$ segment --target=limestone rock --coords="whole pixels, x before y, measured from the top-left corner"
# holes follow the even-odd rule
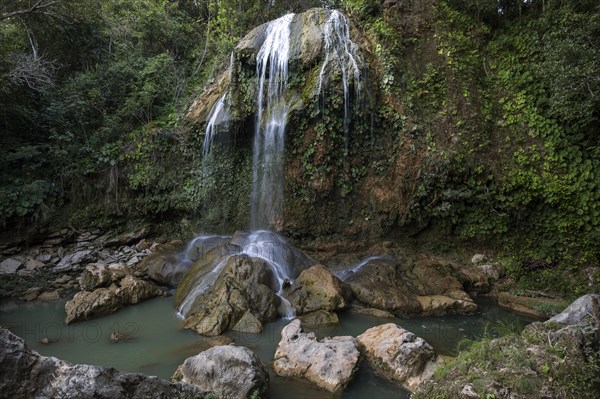
[[[359,352],[356,346],[356,340],[349,336],[328,338],[318,341],[313,333],[302,333],[302,324],[299,319],[295,319],[282,330],[281,338],[274,357],[273,366],[275,372],[280,376],[302,377],[331,392],[337,392],[346,387],[353,377],[359,357]]]
[[[121,299],[122,304],[135,304],[144,300],[160,296],[165,294],[165,290],[151,283],[129,275],[120,280],[119,287],[116,291],[116,295]]]
[[[23,265],[23,262],[20,261],[16,259],[11,258],[7,258],[9,259],[6,259],[0,263],[0,274],[13,274],[17,272]]]
[[[213,271],[215,280],[211,287],[194,299],[186,318],[184,326],[194,330],[203,335],[218,335],[227,330],[235,328],[242,328],[246,325],[250,330],[258,330],[257,320],[263,322],[274,320],[278,315],[277,307],[280,299],[265,285],[269,283],[270,277],[269,270],[264,261],[244,255],[234,255],[223,261],[222,269]],[[180,292],[181,286],[176,294],[176,306],[186,298]],[[195,284],[203,284],[210,285],[211,281],[201,280]],[[238,324],[245,316],[247,324]],[[194,286],[190,284],[189,289],[193,290]],[[255,318],[250,317],[247,312],[251,313]],[[187,283],[184,287],[188,287]]]
[[[30,259],[25,265],[26,269],[32,271],[43,267],[44,265],[44,263],[38,260],[34,259]]]
[[[143,238],[147,233],[147,228],[142,228],[136,231],[124,233],[119,235],[115,237],[110,238],[104,241],[104,247],[115,247],[128,245],[139,242],[141,238]]]
[[[53,271],[58,272],[64,272],[76,270],[80,267],[82,263],[91,261],[93,259],[91,255],[93,250],[83,250],[79,251],[65,255],[58,264],[54,266]]]
[[[371,328],[356,338],[360,351],[367,359],[372,367],[381,372],[388,377],[402,384],[406,389],[413,390],[421,383],[432,376],[435,368],[441,363],[431,345],[421,338],[393,323],[389,323]]]
[[[107,288],[98,288],[92,292],[86,291],[78,292],[73,298],[65,304],[66,317],[65,324],[69,324],[74,321],[90,319],[94,317],[113,313],[120,308],[121,304],[114,290]]]
[[[346,280],[350,287],[355,297],[362,303],[369,307],[385,310],[404,315],[412,315],[421,313],[421,306],[416,296],[415,291],[410,282],[397,266],[394,260],[380,258],[378,259],[373,259],[367,262]]]
[[[299,318],[303,324],[314,326],[314,325],[333,324],[339,323],[339,319],[336,313],[323,310],[318,310],[316,311],[299,316]]]
[[[43,301],[55,301],[60,299],[60,295],[58,291],[53,291],[49,292],[45,292],[40,295],[39,296],[37,299]]]
[[[135,399],[188,397],[201,398],[210,396],[199,387],[187,384],[176,384],[157,378],[134,373],[124,373],[111,368],[87,365],[73,364],[51,357],[45,357],[31,350],[24,341],[7,330],[0,327],[0,376],[0,398],[39,399],[51,398],[60,399],[74,398],[83,399],[95,399],[124,398]]]
[[[548,320],[547,322],[554,322],[572,325],[581,324],[587,319],[594,321],[600,325],[600,294],[588,294],[579,298],[569,305],[564,311]]]
[[[265,367],[257,356],[250,349],[240,346],[227,345],[214,347],[194,356],[186,359],[183,364],[178,370],[182,382],[197,385],[201,390],[214,392],[218,397],[225,399],[243,398],[252,399],[267,398],[269,394],[269,375]]]
[[[174,247],[169,245],[163,245],[160,250],[146,257],[141,263],[137,265],[138,270],[144,270],[150,278],[160,284],[170,287],[177,287],[183,277],[190,268],[190,264],[182,262],[178,247]]]
[[[432,295],[428,296],[418,296],[417,298],[421,305],[422,309],[422,315],[427,316],[440,316],[452,314],[467,314],[476,312],[478,308],[477,306],[470,298],[458,299],[443,295]]]
[[[111,286],[107,288],[98,288],[91,292],[87,291],[78,292],[73,298],[65,304],[66,318],[64,323],[68,324],[74,321],[90,319],[94,317],[105,315],[113,313],[122,307],[131,304],[135,304],[141,301],[166,294],[166,290],[151,283],[129,275],[125,276],[127,277],[122,278],[118,285],[113,282]]]
[[[347,302],[344,296],[342,282],[329,271],[320,265],[315,265],[303,271],[295,282],[295,287],[288,297],[298,314],[304,314],[320,310],[331,311],[336,310],[340,310],[347,307]]]

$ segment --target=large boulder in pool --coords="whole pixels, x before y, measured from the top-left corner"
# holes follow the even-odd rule
[[[93,291],[83,291],[79,292],[69,301],[65,305],[65,310],[66,314],[65,323],[69,324],[75,321],[86,320],[96,317],[113,313],[124,306],[138,303],[144,300],[160,296],[166,296],[167,290],[154,284],[130,275],[127,275],[119,281],[106,288],[98,288]]]
[[[320,265],[315,265],[303,271],[294,284],[294,288],[287,297],[300,315],[321,310],[330,311],[340,310],[347,307],[348,303],[345,297],[343,285],[341,281],[328,270]]]
[[[319,341],[313,333],[303,333],[300,319],[295,319],[284,328],[281,333],[281,340],[278,345],[273,362],[274,371],[279,375],[284,376],[305,378],[320,387],[332,392],[339,392],[347,386],[353,377],[360,354],[357,348],[355,339],[350,336],[343,336],[323,339]]]
[[[371,366],[389,378],[400,383],[409,390],[414,390],[417,386],[431,377],[434,371],[441,363],[431,345],[421,338],[393,323],[389,323],[368,329],[356,339],[361,352],[366,358]]]
[[[276,319],[278,315],[278,309],[279,299],[268,286],[271,278],[270,270],[263,260],[243,255],[234,255],[224,259],[212,272],[213,278],[205,275],[205,280],[201,280],[198,285],[190,287],[190,291],[185,296],[178,290],[176,298],[176,306],[185,306],[185,313],[186,317],[184,327],[194,330],[202,335],[218,335],[227,330],[234,330],[248,332],[260,332],[262,328],[262,323]],[[205,288],[205,291],[194,291]]]
[[[42,356],[28,347],[23,340],[0,326],[0,387],[0,398],[37,399],[51,398],[56,399],[68,398],[89,399],[102,399],[125,398],[133,399],[160,398],[178,398],[183,397],[204,398],[215,397],[213,393],[196,386],[184,383],[174,383],[158,378],[135,373],[124,373],[112,368],[88,365],[72,364],[53,357]]]
[[[479,276],[475,274],[462,272],[457,266],[436,258],[424,257],[418,257],[409,261],[399,262],[394,259],[385,257],[377,257],[368,260],[351,272],[344,272],[345,281],[350,287],[356,299],[368,307],[389,311],[401,316],[415,315],[438,316],[453,314],[469,314],[477,311],[477,306],[465,289],[479,286]]]
[[[393,259],[383,258],[376,258],[366,262],[362,267],[349,276],[345,282],[349,285],[356,299],[369,307],[390,311],[403,315],[413,315],[421,313],[422,308],[417,298],[416,291],[412,283],[402,271],[401,267]]]
[[[196,385],[202,390],[215,392],[219,398],[228,399],[254,399],[267,398],[269,394],[269,375],[265,367],[260,360],[250,349],[241,346],[227,345],[214,347],[194,356],[187,358],[177,370],[173,378],[174,380]]]

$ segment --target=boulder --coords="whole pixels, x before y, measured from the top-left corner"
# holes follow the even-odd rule
[[[553,322],[571,325],[575,325],[585,323],[587,319],[599,325],[600,325],[600,294],[588,294],[579,298],[569,305],[564,311],[548,320],[547,322]]]
[[[110,285],[112,282],[111,274],[109,270],[107,265],[101,264],[88,265],[85,270],[81,274],[79,282],[81,289],[87,291],[93,291],[94,289],[104,287]]]
[[[266,286],[270,281],[269,269],[263,260],[243,255],[234,255],[222,261],[222,266],[211,271],[212,275],[199,280],[196,287],[206,287],[206,291],[196,294],[194,286],[190,286],[189,297],[182,296],[179,288],[176,297],[176,306],[185,305],[185,301],[190,301],[190,306],[186,307],[187,311],[184,327],[194,330],[202,335],[218,335],[227,330],[236,329],[249,332],[256,332],[262,330],[262,323],[276,319],[278,315],[277,307],[280,299]]]
[[[93,291],[83,291],[76,293],[72,300],[68,301],[65,305],[66,316],[65,323],[68,324],[75,321],[86,320],[96,317],[113,313],[122,307],[131,304],[135,304],[144,300],[160,296],[166,295],[166,290],[151,283],[129,275],[120,280],[119,285],[113,283],[109,288],[98,288]]]
[[[201,390],[214,392],[219,398],[228,399],[240,398],[247,399],[254,399],[267,398],[269,394],[269,375],[265,367],[260,360],[250,349],[241,346],[227,345],[213,347],[195,356],[187,358],[177,370],[173,378],[182,382],[198,386]]]
[[[136,304],[147,299],[165,295],[166,293],[164,289],[144,280],[128,275],[120,281],[119,286],[116,291],[116,295],[120,298],[123,305],[132,304]]]
[[[115,289],[105,288],[98,288],[92,292],[86,291],[79,292],[69,301],[65,305],[66,318],[65,319],[65,324],[69,324],[74,321],[83,320],[87,320],[95,317],[113,313],[121,307],[121,303],[115,292]]]
[[[23,262],[20,261],[16,259],[9,258],[7,259],[6,259],[0,263],[0,275],[3,274],[13,274],[17,272],[23,265]]]
[[[412,391],[420,384],[432,376],[435,369],[441,362],[431,345],[421,338],[393,323],[389,323],[368,329],[356,339],[360,350],[372,367],[389,378],[400,383],[407,389]]]
[[[431,295],[427,296],[418,296],[417,298],[422,308],[422,315],[429,316],[440,316],[456,314],[468,314],[476,312],[478,308],[471,298],[458,299],[443,295]]]
[[[383,258],[374,258],[364,263],[362,267],[354,272],[345,282],[349,285],[356,299],[368,307],[380,309],[393,312],[402,315],[411,315],[420,314],[422,309],[412,284],[406,277],[394,260]]]
[[[301,272],[294,284],[295,287],[288,296],[288,298],[298,314],[305,314],[319,310],[331,311],[344,309],[347,305],[347,301],[344,297],[344,292],[342,282],[329,271],[320,265],[315,265]]]
[[[284,376],[305,378],[320,387],[332,392],[339,392],[348,385],[354,375],[360,355],[354,338],[349,336],[326,338],[320,341],[316,339],[314,333],[302,333],[302,324],[299,319],[295,319],[286,326],[281,333],[281,340],[278,345],[273,362],[274,371],[279,375]]]
[[[484,285],[487,285],[487,279],[476,268],[469,266],[463,266],[438,257],[424,255],[415,259],[406,272],[407,277],[413,283],[417,296],[430,298],[420,298],[421,307],[424,303],[428,307],[422,311],[422,315],[434,315],[438,316],[452,314],[468,314],[477,311],[477,306],[473,300],[465,291],[466,286],[477,292],[485,289]]]
[[[172,288],[177,287],[183,277],[190,268],[190,263],[183,262],[180,254],[177,248],[166,245],[163,245],[160,250],[149,255],[137,266],[138,269],[145,271],[150,278],[158,283]]]
[[[111,368],[88,365],[73,364],[51,357],[45,357],[31,350],[24,341],[0,326],[0,398],[36,399],[53,398],[103,399],[122,398],[135,399],[189,397],[199,398],[210,397],[209,393],[196,386],[183,383],[173,383],[157,378],[135,373],[124,373]]]

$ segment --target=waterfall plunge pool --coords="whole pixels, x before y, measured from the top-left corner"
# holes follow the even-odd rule
[[[122,309],[115,314],[93,320],[64,325],[64,300],[51,303],[21,303],[14,301],[5,301],[0,306],[0,323],[25,340],[31,348],[46,356],[53,356],[70,362],[114,367],[122,371],[143,373],[169,379],[180,364],[188,357],[207,349],[213,338],[200,336],[191,331],[182,329],[173,307],[173,297],[155,299]],[[481,337],[488,326],[500,322],[504,324],[515,324],[521,327],[534,320],[497,308],[490,299],[478,300],[481,312],[469,316],[421,317],[386,319],[363,315],[348,311],[340,313],[340,324],[323,326],[313,330],[319,338],[337,335],[349,335],[356,336],[373,326],[390,322],[394,322],[430,342],[439,354],[450,354],[455,352],[459,341]],[[272,358],[280,338],[280,331],[290,320],[281,320],[266,324],[262,334],[232,332],[226,333],[235,343],[248,347],[256,353],[271,373],[271,398],[324,398],[341,397],[322,390],[308,382],[276,376],[272,370]],[[410,394],[400,386],[378,375],[363,362],[353,381],[341,395],[342,398],[408,398]],[[116,343],[110,343],[110,336],[113,332],[131,335],[131,339]],[[54,343],[46,344],[40,342],[45,338]]]

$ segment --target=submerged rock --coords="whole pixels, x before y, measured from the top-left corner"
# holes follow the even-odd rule
[[[359,352],[356,345],[356,340],[350,336],[328,338],[318,341],[313,333],[303,333],[301,320],[295,319],[281,331],[281,340],[278,345],[273,362],[274,371],[279,375],[293,377],[303,377],[320,387],[332,392],[339,392],[348,385],[354,375],[359,357]]]
[[[177,370],[173,378],[178,381],[195,385],[204,391],[213,391],[219,398],[228,399],[254,399],[267,398],[269,394],[269,375],[265,367],[257,356],[250,349],[239,346],[227,345],[214,347],[195,356],[187,358]]]
[[[356,339],[361,352],[367,359],[372,367],[386,376],[400,383],[409,390],[413,390],[420,384],[432,376],[435,369],[441,362],[430,344],[421,338],[393,323],[389,323],[368,329]]]
[[[321,265],[315,265],[303,271],[299,276],[295,283],[295,287],[291,292],[288,297],[298,314],[305,314],[319,310],[329,311],[340,310],[347,307],[347,302],[344,296],[344,290],[341,281]]]
[[[45,357],[30,349],[23,340],[0,326],[0,394],[1,398],[38,399],[60,399],[64,398],[95,399],[127,398],[132,399],[193,397],[199,399],[213,397],[210,393],[196,386],[183,383],[173,383],[157,378],[135,373],[124,373],[111,368],[89,365],[73,364],[51,357]]]

